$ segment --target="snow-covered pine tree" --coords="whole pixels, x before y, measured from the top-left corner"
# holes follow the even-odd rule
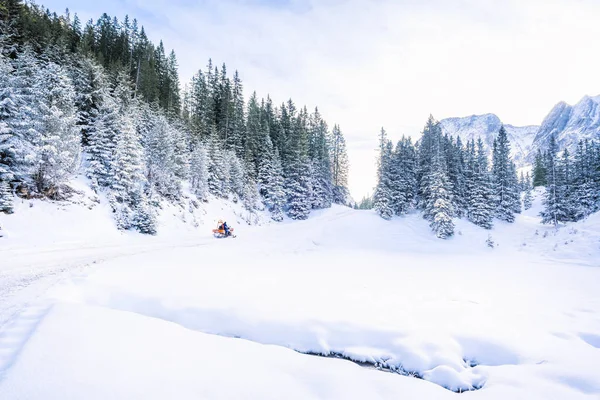
[[[258,186],[255,180],[245,171],[245,177],[243,183],[243,202],[245,209],[252,213],[259,209],[259,202],[260,194],[258,190]]]
[[[116,142],[116,133],[118,132],[120,120],[119,110],[119,106],[113,96],[110,93],[106,92],[102,94],[96,117],[92,120],[93,126],[87,128],[87,145],[86,149],[87,157],[87,162],[86,175],[100,186],[109,186],[112,176],[110,170]]]
[[[546,192],[543,201],[544,209],[541,213],[542,219],[542,223],[551,223],[557,226],[559,222],[563,222],[567,220],[568,216],[564,206],[564,200],[563,193],[564,183],[558,158],[558,148],[554,134],[550,139],[546,160],[547,179],[548,183],[546,187]]]
[[[310,177],[307,173],[309,170],[309,160],[305,157],[301,159],[292,161],[285,182],[287,197],[287,213],[290,218],[297,220],[307,219],[310,213],[312,206],[311,201],[311,186]]]
[[[531,188],[527,188],[524,194],[523,199],[523,208],[526,210],[530,209],[532,207],[533,199],[532,190]]]
[[[308,151],[311,165],[311,169],[312,175],[311,179],[312,187],[312,194],[311,201],[313,209],[320,209],[330,207],[333,201],[332,167],[330,157],[329,136],[327,124],[323,120],[318,110],[319,109],[315,109],[314,113],[310,115],[308,123],[309,147]]]
[[[495,208],[494,203],[493,188],[490,174],[488,168],[488,160],[486,151],[483,142],[479,137],[477,144],[477,150],[475,150],[475,143],[471,142],[470,152],[472,159],[472,173],[471,182],[468,187],[469,191],[468,217],[471,222],[486,229],[491,229],[493,225],[493,220]]]
[[[349,201],[349,193],[347,188],[348,184],[348,160],[345,139],[338,124],[334,126],[332,131],[331,156],[332,177],[333,189],[333,202],[337,204],[347,204]]]
[[[176,178],[180,181],[188,178],[190,165],[189,165],[191,153],[190,149],[192,148],[190,140],[192,135],[182,122],[175,120],[173,121],[169,121],[170,136],[172,137],[174,148],[174,169],[173,171]]]
[[[519,181],[518,176],[516,170],[516,165],[511,160],[510,164],[510,174],[512,185],[512,191],[514,194],[512,197],[512,209],[514,213],[518,214],[522,212],[520,196],[521,190],[521,184]]]
[[[402,137],[402,139],[398,142],[391,158],[390,175],[391,207],[396,215],[406,214],[412,205],[416,189],[416,163],[414,146],[409,138]]]
[[[431,171],[426,178],[427,185],[426,190],[429,194],[427,198],[427,202],[425,206],[424,215],[430,222],[430,227],[438,238],[445,239],[454,235],[454,224],[452,220],[453,213],[452,200],[452,194],[448,189],[451,185],[447,176],[447,168],[444,164],[444,157],[440,148],[434,158]]]
[[[284,183],[283,170],[278,150],[275,148],[273,156],[273,171],[269,195],[270,209],[272,217],[275,221],[281,221],[283,218],[283,211],[286,204],[286,196],[284,188]]]
[[[26,46],[23,52],[19,53],[16,59],[11,62],[0,54],[0,119],[1,123],[0,144],[0,170],[4,179],[27,185],[31,182],[34,164],[37,154],[37,149],[40,142],[40,136],[35,123],[40,118],[37,114],[36,97],[34,86],[35,78],[42,67],[36,58],[31,47]]]
[[[119,130],[116,136],[116,144],[114,157],[112,158],[110,168],[111,176],[110,180],[111,198],[111,205],[116,215],[117,224],[120,229],[128,229],[132,226],[135,226],[134,211],[136,207],[143,199],[143,188],[145,184],[143,150],[140,144],[138,133],[134,127],[131,116],[126,113],[119,118]]]
[[[94,134],[96,128],[96,124],[100,114],[100,108],[103,103],[105,98],[109,95],[110,88],[108,79],[102,67],[86,56],[76,61],[76,65],[72,68],[71,73],[73,84],[76,94],[75,101],[75,105],[77,109],[78,126],[81,131],[81,142],[84,147],[90,145],[90,136]]]
[[[207,200],[209,191],[208,185],[209,163],[208,152],[203,144],[197,143],[191,155],[189,180],[192,192],[201,200]]]
[[[496,207],[496,217],[501,220],[509,222],[514,222],[516,209],[520,204],[517,186],[518,181],[516,177],[516,171],[510,157],[510,143],[506,131],[502,125],[497,137],[494,141],[493,152],[493,164],[492,171],[494,192]]]
[[[260,162],[258,178],[260,194],[263,196],[264,202],[267,208],[271,213],[273,221],[281,221],[283,218],[283,211],[286,201],[286,196],[284,190],[284,181],[280,158],[277,149],[272,149],[270,145],[270,137]]]
[[[312,208],[311,200],[312,194],[312,183],[310,179],[310,160],[308,156],[308,128],[307,126],[308,114],[305,108],[296,114],[294,106],[290,99],[287,107],[290,117],[290,126],[285,128],[289,133],[286,148],[287,160],[284,169],[286,178],[285,183],[287,198],[287,214],[293,219],[307,219]]]
[[[227,139],[227,146],[235,152],[238,158],[243,159],[244,155],[244,139],[246,136],[246,132],[244,108],[243,86],[237,70],[235,71],[233,79],[233,89],[232,94],[233,98],[233,102],[230,133]]]
[[[388,175],[389,179],[388,183],[390,206],[394,214],[399,215],[401,214],[401,210],[405,203],[406,203],[405,194],[403,190],[401,181],[403,172],[400,165],[402,154],[401,142],[399,141],[389,157]]]
[[[80,151],[80,139],[76,125],[76,111],[74,105],[75,93],[70,80],[65,70],[57,64],[50,62],[45,68],[38,71],[34,90],[37,94],[37,117],[36,122],[37,130],[41,136],[37,151],[34,170],[34,181],[39,192],[57,191],[75,171],[79,163]]]
[[[217,135],[215,126],[213,126],[208,142],[209,166],[209,173],[208,178],[209,192],[219,197],[226,198],[228,197],[230,190],[230,168],[223,149]]]
[[[569,151],[565,148],[559,162],[560,178],[562,185],[560,189],[560,195],[561,207],[565,216],[565,221],[575,221],[576,198],[574,197],[573,178],[573,171],[571,159]]]
[[[234,199],[244,199],[245,187],[245,183],[248,178],[250,178],[249,174],[247,174],[243,165],[241,161],[237,157],[233,151],[225,151],[225,158],[226,162],[229,166],[229,186],[234,195]]]
[[[249,100],[247,108],[246,135],[243,143],[244,147],[243,152],[244,158],[246,162],[252,169],[253,173],[257,171],[259,164],[259,159],[261,150],[266,134],[264,125],[261,120],[261,113],[256,92],[253,93]]]
[[[524,180],[525,187],[525,191],[523,197],[523,207],[526,211],[532,207],[533,200],[532,189],[532,184],[529,172],[528,171]]]
[[[9,214],[13,213],[13,196],[8,182],[0,179],[0,212],[4,213]]]
[[[448,169],[448,176],[451,186],[454,211],[457,217],[461,217],[465,215],[467,209],[465,176],[464,171],[464,151],[460,136],[456,141],[451,137],[446,136],[443,141],[444,145]]]
[[[575,189],[573,195],[575,204],[574,211],[574,219],[579,220],[584,218],[597,209],[597,205],[595,199],[598,195],[594,195],[595,191],[594,178],[593,148],[589,141],[579,141],[575,155],[573,185]]]
[[[203,72],[200,70],[192,79],[190,84],[189,115],[190,125],[193,135],[193,140],[199,140],[200,138],[209,134],[209,130],[210,124],[208,124],[209,94],[206,78]]]
[[[547,172],[546,167],[544,161],[545,157],[539,148],[535,158],[533,172],[533,187],[543,186],[547,186]]]
[[[144,139],[144,143],[146,171],[146,179],[151,187],[163,196],[175,199],[179,197],[181,188],[179,179],[176,174],[177,169],[174,138],[174,131],[170,126],[167,120],[164,116],[160,115],[155,118],[153,126],[146,134]]]
[[[134,211],[132,226],[142,233],[145,234],[155,235],[157,232],[157,223],[153,208],[150,205],[145,197],[142,197],[139,202],[135,206],[135,213]]]
[[[373,197],[373,207],[380,217],[387,220],[391,219],[394,213],[392,206],[391,179],[391,171],[390,173],[392,158],[392,143],[387,139],[387,135],[383,127],[379,136],[379,141],[378,176],[378,180]]]

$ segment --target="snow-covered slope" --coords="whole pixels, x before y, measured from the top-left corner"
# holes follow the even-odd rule
[[[4,324],[0,324],[0,398],[55,399],[163,399],[227,399],[232,398],[297,399],[400,398],[441,399],[463,396],[476,399],[597,399],[600,393],[600,294],[596,285],[600,278],[600,214],[557,230],[539,223],[540,195],[537,191],[534,207],[518,217],[514,224],[498,222],[491,232],[464,221],[457,221],[457,235],[448,241],[437,240],[419,214],[412,214],[386,222],[372,212],[337,207],[317,212],[307,221],[258,226],[240,225],[238,239],[213,241],[203,228],[195,236],[171,230],[156,237],[130,235],[122,237],[117,256],[109,245],[87,261],[91,265],[57,275],[58,282],[49,291],[23,298],[23,306]],[[54,243],[37,245],[52,250],[28,256],[28,269],[33,272],[50,257],[61,258],[66,265],[79,255],[60,247],[65,237]],[[12,251],[0,247],[0,261],[26,241],[13,236]],[[392,370],[424,379],[382,372],[376,369]],[[148,242],[136,250],[136,236]],[[479,389],[460,396],[447,389],[458,391]],[[485,244],[490,234],[496,247]],[[23,218],[26,212],[4,218]],[[11,269],[2,261],[0,270]]]
[[[468,117],[456,118],[448,118],[440,121],[442,128],[444,134],[448,134],[456,137],[460,137],[463,143],[473,140],[477,141],[480,136],[489,149],[492,149],[493,142],[497,135],[502,124],[501,120],[494,114],[485,114],[483,115],[473,115]],[[530,126],[518,127],[511,125],[505,124],[505,128],[512,146],[512,155],[518,166],[524,165],[526,156],[530,153],[533,140],[539,126]]]
[[[570,105],[564,102],[558,103],[545,118],[535,136],[533,149],[537,149],[546,147],[551,136],[555,135],[560,148],[565,148],[574,149],[579,140],[600,138],[600,96],[591,97],[585,95],[576,105]],[[528,158],[532,159],[535,154],[531,154]]]

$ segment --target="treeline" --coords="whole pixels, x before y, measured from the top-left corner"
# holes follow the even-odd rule
[[[546,192],[543,201],[544,209],[541,215],[544,223],[551,223],[555,225],[562,222],[579,221],[592,213],[600,210],[600,145],[596,142],[587,140],[579,142],[575,154],[571,155],[567,148],[560,152],[556,139],[553,134],[550,140],[547,150],[543,152],[539,151],[536,156],[533,169],[533,186],[546,186]]]
[[[382,128],[379,138],[378,182],[373,196],[374,208],[382,218],[389,219],[394,215],[402,215],[413,209],[422,210],[424,218],[428,220],[432,229],[439,238],[448,238],[454,234],[453,218],[465,217],[472,222],[487,229],[492,229],[494,218],[513,223],[516,214],[521,212],[520,194],[522,190],[530,190],[525,178],[520,181],[517,176],[515,164],[510,157],[510,144],[503,126],[494,142],[491,166],[488,160],[488,154],[481,139],[463,144],[460,139],[443,135],[440,123],[431,116],[425,126],[421,138],[417,144],[413,144],[410,138],[403,138],[394,146]]]
[[[242,202],[250,212],[267,207],[275,220],[282,220],[284,213],[295,219],[307,218],[311,209],[329,207],[334,202],[345,204],[348,200],[347,182],[348,162],[344,138],[338,125],[330,130],[317,109],[311,113],[289,101],[277,107],[270,98],[259,99],[255,92],[246,105],[241,81],[237,70],[230,79],[224,64],[219,70],[210,60],[206,69],[198,72],[180,96],[175,52],[166,57],[162,43],[156,46],[149,41],[143,27],[138,30],[137,22],[126,17],[123,22],[104,14],[97,22],[89,21],[83,28],[76,16],[51,14],[35,4],[24,4],[19,0],[8,0],[0,5],[0,211],[11,212],[13,193],[27,197],[44,196],[54,198],[65,197],[66,182],[82,167],[94,190],[107,194],[120,229],[136,228],[148,234],[156,231],[155,217],[159,199],[180,200],[187,186],[199,199],[206,200],[209,194]]]

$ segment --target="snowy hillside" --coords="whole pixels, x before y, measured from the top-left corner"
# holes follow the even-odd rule
[[[408,398],[440,399],[462,397],[481,399],[595,399],[600,395],[600,305],[598,257],[600,253],[600,215],[557,229],[539,224],[540,192],[535,193],[534,207],[518,216],[514,224],[497,221],[492,232],[462,220],[456,221],[456,235],[447,241],[436,240],[423,217],[415,213],[385,221],[371,211],[359,211],[337,206],[317,212],[307,221],[253,226],[238,223],[228,205],[205,210],[205,226],[187,229],[169,216],[173,229],[161,229],[156,237],[119,232],[118,243],[103,237],[104,225],[113,223],[107,210],[76,205],[53,210],[52,203],[34,202],[30,212],[1,217],[11,233],[9,246],[0,248],[2,264],[2,304],[15,304],[0,322],[0,399],[132,399],[229,399],[233,398],[288,399]],[[237,239],[213,240],[208,230],[214,217],[226,213],[239,232]],[[40,237],[32,244],[16,227],[34,223],[39,217],[44,230],[63,220],[61,235]],[[97,240],[77,237],[86,217],[89,232],[98,232]],[[64,270],[46,270],[53,260],[59,260]],[[165,209],[164,215],[178,212]]]
[[[473,140],[477,141],[480,136],[490,150],[502,124],[501,120],[494,114],[485,114],[483,115],[473,115],[468,117],[456,118],[447,118],[440,121],[442,127],[443,133],[456,137],[460,137],[463,143]],[[531,126],[517,127],[512,125],[504,124],[505,128],[512,146],[512,156],[518,166],[524,165],[526,161],[526,157],[531,151],[534,138],[539,126]]]
[[[578,103],[572,106],[564,102],[558,103],[545,118],[535,136],[534,143],[534,148],[546,149],[551,135],[556,135],[556,139],[560,148],[567,148],[574,153],[576,144],[581,140],[590,139],[600,139],[600,96],[591,97],[585,95]],[[530,154],[529,161],[532,161],[535,154]]]

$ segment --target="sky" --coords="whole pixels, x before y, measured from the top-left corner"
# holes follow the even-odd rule
[[[553,106],[561,100],[573,104],[586,95],[600,95],[600,53],[597,48],[600,31],[600,1],[594,0],[199,0],[38,0],[41,4],[59,13],[68,8],[83,20],[96,19],[104,12],[121,19],[126,14],[137,19],[154,42],[162,39],[167,50],[174,49],[178,57],[180,78],[184,85],[198,69],[205,69],[209,57],[218,65],[225,62],[229,71],[239,70],[247,98],[255,90],[260,97],[271,96],[277,104],[292,98],[297,105],[306,105],[310,110],[317,106],[329,125],[339,124],[347,140],[350,165],[349,187],[356,200],[373,190],[375,183],[375,163],[378,131],[384,127],[393,141],[405,135],[417,138],[429,115],[439,119],[495,112],[503,122],[515,125],[539,125]]]

